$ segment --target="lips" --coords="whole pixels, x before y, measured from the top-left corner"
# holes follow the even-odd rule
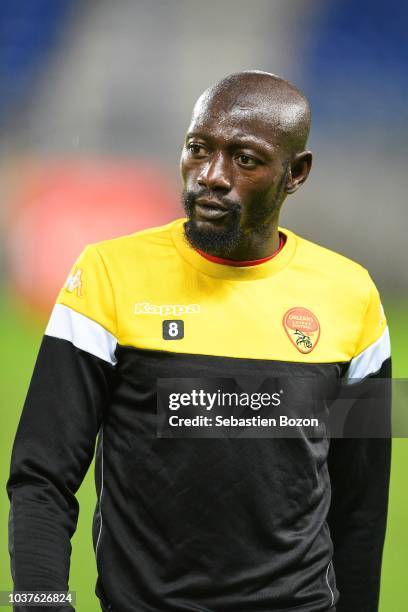
[[[220,219],[224,217],[228,214],[228,208],[216,201],[199,198],[196,202],[195,210],[199,217],[205,220],[213,220]]]

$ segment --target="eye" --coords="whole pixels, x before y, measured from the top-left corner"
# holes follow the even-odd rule
[[[237,159],[240,165],[247,167],[254,167],[258,164],[257,160],[250,156],[245,154],[241,154],[237,156]]]
[[[206,156],[208,152],[206,148],[202,145],[198,143],[190,143],[187,145],[187,149],[194,157],[199,158],[204,157]]]

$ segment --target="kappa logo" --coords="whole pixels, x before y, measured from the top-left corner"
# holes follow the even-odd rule
[[[197,314],[201,311],[200,305],[196,304],[190,304],[186,305],[180,304],[166,304],[158,305],[147,302],[143,302],[134,304],[134,314],[139,315],[145,314],[146,315],[174,315]]]
[[[82,278],[81,280],[82,273],[82,269],[76,269],[76,271],[68,277],[65,288],[68,292],[73,293],[76,291],[78,297],[82,297]]]
[[[283,325],[286,332],[293,345],[302,353],[309,353],[315,348],[320,336],[320,325],[316,316],[308,309],[301,307],[294,307],[287,311],[283,318]]]

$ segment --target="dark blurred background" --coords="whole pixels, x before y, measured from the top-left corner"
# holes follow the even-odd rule
[[[286,199],[280,225],[360,262],[369,270],[382,295],[391,330],[395,376],[408,376],[406,316],[408,306],[406,176],[408,49],[407,42],[408,4],[398,1],[288,0],[171,0],[87,0],[1,0],[0,9],[0,329],[3,349],[0,361],[1,403],[0,423],[2,474],[7,474],[12,443],[38,347],[53,302],[73,262],[85,244],[159,224],[183,215],[179,200],[178,160],[194,101],[209,84],[231,72],[257,68],[279,74],[301,88],[312,102],[313,123],[309,145],[314,153],[314,165],[308,182],[296,196]],[[408,542],[403,516],[408,510],[403,468],[408,457],[405,440],[394,442],[393,476],[381,599],[381,612],[401,612],[408,609],[408,599],[403,587],[406,576],[401,542]],[[99,610],[94,594],[95,571],[90,527],[95,501],[92,467],[78,494],[82,510],[74,545],[70,585],[78,594],[77,611]],[[1,551],[1,589],[11,588],[6,544]],[[6,542],[8,503],[2,480],[1,531]]]

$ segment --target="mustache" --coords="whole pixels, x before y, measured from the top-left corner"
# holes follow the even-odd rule
[[[182,195],[183,203],[186,210],[191,213],[197,200],[201,198],[216,202],[225,207],[230,211],[235,212],[241,212],[241,204],[237,201],[213,191],[206,189],[197,191],[185,190]]]

